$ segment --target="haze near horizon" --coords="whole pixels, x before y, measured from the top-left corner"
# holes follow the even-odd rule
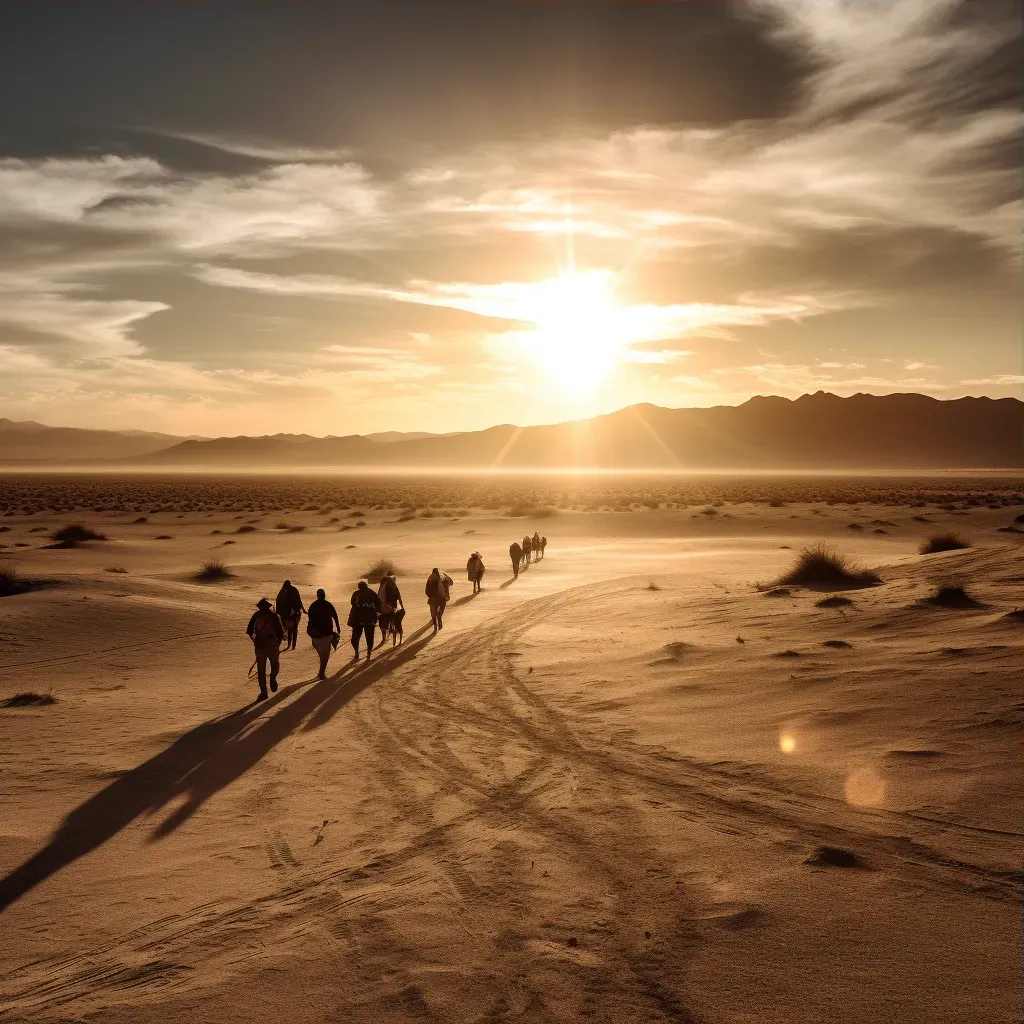
[[[749,0],[733,4],[417,4],[385,0],[372,5],[62,4],[4,6],[0,20],[0,412],[53,425],[220,436],[474,430],[505,422],[525,426],[591,416],[643,402],[670,407],[737,405],[756,394],[917,392],[938,397],[1021,394],[1019,8],[1013,2]]]

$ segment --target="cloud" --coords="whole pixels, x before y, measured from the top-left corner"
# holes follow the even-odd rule
[[[474,396],[493,373],[492,401],[480,400],[479,420],[510,417],[518,395],[508,378],[544,319],[545,281],[574,266],[579,275],[610,274],[619,302],[604,324],[627,340],[620,371],[625,382],[656,367],[728,352],[745,387],[915,389],[944,393],[968,386],[1008,389],[1016,383],[991,323],[970,322],[972,346],[993,353],[973,378],[967,353],[931,364],[921,338],[895,338],[906,373],[934,369],[935,377],[873,377],[856,317],[902,304],[900,326],[939,302],[1015,303],[1021,218],[1018,142],[1022,125],[1012,53],[1021,33],[1014,3],[950,0],[749,0],[749,21],[710,14],[715,46],[734,29],[774,84],[770,104],[734,103],[737,117],[623,117],[623,110],[689,110],[691,102],[622,99],[614,117],[580,120],[573,132],[483,130],[459,144],[407,150],[401,162],[382,149],[277,142],[271,134],[196,127],[149,134],[210,151],[202,169],[143,156],[0,158],[0,344],[22,387],[51,386],[64,394],[139,392],[241,401],[243,396],[437,386]],[[818,341],[825,324],[843,335],[835,344]],[[756,355],[759,330],[777,356]],[[625,26],[627,12],[594,15]],[[406,350],[397,337],[423,336]]]

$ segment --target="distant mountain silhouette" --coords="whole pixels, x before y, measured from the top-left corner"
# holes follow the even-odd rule
[[[107,460],[142,455],[167,448],[182,441],[180,436],[135,430],[123,431],[95,430],[46,426],[33,421],[14,421],[0,417],[0,461],[7,463],[48,461],[62,463],[72,460],[95,459]]]
[[[968,398],[940,400],[918,394],[837,396],[821,392],[794,400],[778,397],[756,397],[739,406],[672,410],[643,403],[592,419],[525,428],[503,425],[479,431],[382,442],[358,435],[309,439],[287,435],[258,438],[241,437],[185,442],[120,463],[125,466],[210,467],[454,468],[554,469],[558,468],[739,470],[760,469],[947,469],[1024,467],[1024,403],[1014,399]]]

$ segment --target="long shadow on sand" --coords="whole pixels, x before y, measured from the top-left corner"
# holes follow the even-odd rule
[[[517,581],[518,577],[514,576],[499,585],[499,589],[503,590],[509,587],[512,583]]]
[[[265,703],[253,705],[199,725],[152,758],[128,772],[72,810],[46,845],[0,881],[0,912],[58,871],[102,845],[140,816],[154,814],[184,795],[185,802],[154,829],[149,841],[162,839],[183,824],[216,792],[238,779],[313,715],[306,728],[323,726],[361,691],[415,657],[431,639],[427,625],[413,634],[403,645],[371,662],[351,663],[325,681],[287,686]],[[287,699],[298,692],[299,696],[289,703]]]

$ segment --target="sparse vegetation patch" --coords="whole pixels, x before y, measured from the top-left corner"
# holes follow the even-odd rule
[[[215,582],[229,578],[234,574],[218,559],[209,559],[204,562],[194,578],[198,581],[203,582]]]
[[[91,541],[104,541],[108,538],[103,534],[81,524],[71,524],[54,531],[51,536],[54,542],[63,547],[73,547],[80,543]]]
[[[775,586],[786,585],[804,586],[810,588],[847,589],[876,585],[881,582],[876,574],[853,565],[849,558],[828,545],[819,544],[801,549],[795,563],[790,570],[775,581]]]
[[[964,549],[971,547],[970,542],[955,533],[949,532],[933,535],[921,544],[919,551],[921,555]]]

